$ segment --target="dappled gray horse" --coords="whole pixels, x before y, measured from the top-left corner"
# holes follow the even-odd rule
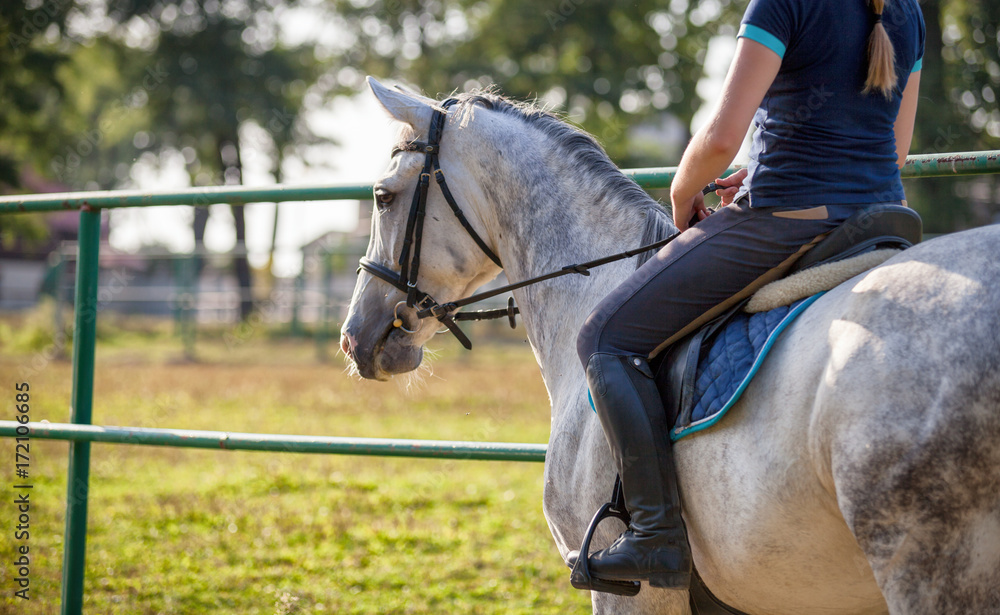
[[[709,588],[723,601],[748,613],[1000,613],[1000,226],[949,235],[922,243],[823,295],[783,334],[763,368],[726,421],[675,444],[684,511],[696,567]],[[429,181],[417,287],[442,303],[465,297],[502,271],[486,251],[494,252],[512,282],[640,245],[650,223],[673,229],[661,207],[618,170],[590,137],[541,110],[488,94],[461,95],[447,113],[440,139],[440,166],[472,232],[459,224],[434,181]],[[583,370],[576,355],[575,335],[594,304],[636,268],[632,258],[594,269],[589,277],[571,275],[519,289],[513,292],[551,400],[552,426],[545,468],[544,511],[561,557],[578,548],[592,514],[608,497],[615,475],[602,430],[588,403]],[[423,346],[442,326],[435,318],[419,319],[401,291],[368,269],[359,275],[341,345],[361,377],[383,380],[419,367]],[[400,147],[375,188],[376,211],[366,260],[382,271],[398,272],[412,197],[425,161],[424,152]],[[388,114],[402,123],[401,144],[426,140],[437,102],[368,81]],[[688,613],[688,593],[644,587],[635,598],[593,593],[594,611],[604,613]],[[623,528],[615,521],[601,525],[595,543],[609,544]]]

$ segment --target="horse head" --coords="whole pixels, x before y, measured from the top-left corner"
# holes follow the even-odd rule
[[[481,185],[487,179],[481,162],[483,155],[469,137],[474,130],[474,105],[464,105],[450,113],[437,101],[386,87],[369,77],[368,83],[380,104],[392,118],[402,123],[398,145],[394,148],[388,169],[374,185],[374,208],[370,242],[357,280],[347,318],[341,330],[341,348],[363,378],[381,380],[416,369],[422,361],[424,345],[442,325],[436,318],[418,318],[418,312],[429,305],[427,297],[443,302],[460,298],[495,277],[501,271],[490,232],[493,227]],[[445,196],[445,190],[460,207],[463,222]]]

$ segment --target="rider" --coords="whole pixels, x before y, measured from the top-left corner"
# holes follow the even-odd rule
[[[579,332],[578,347],[593,401],[620,477],[632,523],[613,545],[588,557],[593,578],[621,581],[646,580],[655,587],[687,588],[690,581],[691,555],[683,522],[664,410],[647,361],[679,339],[786,272],[795,260],[858,209],[880,203],[905,204],[899,169],[905,161],[912,135],[924,42],[924,21],[916,0],[751,0],[742,19],[735,56],[714,113],[688,145],[671,188],[673,218],[681,234],[599,303]],[[732,162],[752,121],[755,129],[747,170],[715,180]],[[700,190],[713,179],[723,188],[717,192],[726,204],[709,216]]]

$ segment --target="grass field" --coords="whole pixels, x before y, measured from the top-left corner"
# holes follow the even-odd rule
[[[219,451],[94,444],[92,455],[85,612],[102,614],[207,613],[589,613],[589,596],[571,588],[541,512],[542,464],[401,459]],[[179,361],[179,342],[162,331],[122,330],[103,333],[98,347],[94,424],[295,434],[527,442],[544,443],[548,438],[549,403],[530,349],[521,341],[488,344],[473,332],[478,347],[469,353],[441,335],[436,342],[441,354],[419,384],[361,382],[348,376],[339,357],[326,364],[316,363],[312,341],[268,340],[265,332],[199,339],[197,363]],[[0,497],[0,613],[58,613],[66,484],[67,444],[31,441],[30,601],[15,598],[15,549],[26,542],[13,538],[17,513],[11,497]],[[43,340],[20,340],[24,322],[6,319],[0,330],[0,361],[5,419],[14,419],[14,383],[29,382],[32,421],[68,422],[71,364],[50,359]],[[16,485],[14,444],[0,438],[0,485]]]

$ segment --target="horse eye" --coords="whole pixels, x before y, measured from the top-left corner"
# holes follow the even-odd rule
[[[375,195],[375,199],[379,206],[388,206],[393,201],[395,196],[392,192],[382,188],[377,188],[374,193]]]

